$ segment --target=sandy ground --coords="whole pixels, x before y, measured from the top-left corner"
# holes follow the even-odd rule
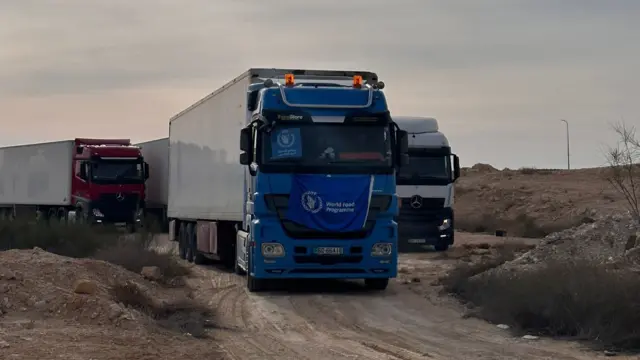
[[[537,241],[458,233],[456,245],[447,254],[437,253],[402,254],[401,259],[401,275],[390,284],[386,292],[378,293],[365,291],[359,282],[325,281],[289,282],[269,293],[251,294],[247,292],[244,278],[213,266],[194,266],[194,275],[187,280],[196,298],[211,308],[215,315],[215,325],[204,339],[197,339],[189,335],[134,325],[129,326],[71,318],[51,318],[25,308],[23,312],[12,312],[0,317],[0,359],[173,359],[180,358],[256,360],[281,359],[303,360],[364,359],[414,360],[422,359],[594,359],[600,356],[571,343],[542,339],[531,341],[512,336],[509,332],[479,320],[463,318],[464,309],[449,297],[441,295],[434,281],[459,261],[474,256],[490,256],[482,252],[472,253],[479,247],[465,244],[494,244],[498,242],[528,242],[533,245]],[[169,250],[172,246],[160,238],[160,247]]]
[[[462,246],[469,243],[492,243],[506,241],[497,237],[459,234],[459,242],[448,256],[436,253],[402,254],[401,261],[403,273],[384,293],[367,292],[358,282],[327,281],[323,282],[291,282],[272,292],[261,294],[250,294],[246,291],[244,278],[212,267],[200,267],[192,283],[198,290],[196,295],[216,309],[218,326],[214,336],[231,359],[306,359],[310,360],[351,359],[396,359],[406,360],[429,359],[594,359],[596,355],[573,344],[546,340],[529,341],[514,337],[497,327],[475,319],[463,319],[463,309],[451,299],[438,294],[439,288],[432,283],[455,263],[458,256],[467,251]],[[533,244],[535,240],[505,239],[509,241],[526,241]]]

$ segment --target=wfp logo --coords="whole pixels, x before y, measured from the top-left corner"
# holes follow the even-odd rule
[[[282,148],[288,148],[294,145],[296,140],[295,135],[288,130],[287,129],[283,129],[279,134],[277,138],[277,144]]]
[[[323,205],[322,198],[320,198],[316,192],[312,191],[307,191],[302,194],[301,199],[301,203],[304,210],[310,213],[315,214],[321,211]]]

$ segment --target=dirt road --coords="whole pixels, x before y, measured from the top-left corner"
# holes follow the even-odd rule
[[[272,292],[261,294],[248,294],[244,278],[212,267],[198,267],[191,285],[197,289],[197,296],[216,309],[219,327],[213,334],[232,359],[293,359],[297,360],[368,359],[416,360],[425,359],[594,359],[595,353],[577,350],[577,345],[547,340],[523,340],[482,321],[461,318],[462,310],[454,301],[438,295],[437,289],[429,283],[450,265],[451,261],[439,253],[402,255],[401,263],[410,268],[383,293],[366,292],[357,282],[291,282]],[[460,235],[460,243],[478,240],[470,235]]]

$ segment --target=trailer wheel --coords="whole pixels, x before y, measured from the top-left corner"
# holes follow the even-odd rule
[[[190,234],[191,224],[187,224],[184,228],[184,245],[186,249],[186,260],[190,262],[193,262],[194,258],[194,250]]]
[[[187,249],[185,239],[185,228],[184,224],[181,224],[179,228],[178,235],[178,247],[179,257],[184,260],[186,257],[187,253]]]
[[[371,290],[376,290],[380,291],[385,290],[388,286],[389,282],[388,278],[373,278],[369,279],[365,279],[365,287]]]

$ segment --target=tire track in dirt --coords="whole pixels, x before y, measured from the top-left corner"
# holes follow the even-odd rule
[[[294,296],[290,298],[291,303],[297,314],[318,325],[325,331],[332,333],[343,339],[347,339],[381,354],[385,354],[395,359],[408,360],[422,359],[429,358],[424,348],[423,342],[415,342],[409,341],[410,337],[403,336],[393,332],[385,331],[368,326],[362,322],[363,309],[356,302],[366,301],[366,296],[380,296],[376,293],[363,295],[346,295],[342,296],[336,295],[325,296],[321,295],[312,295],[305,299]]]

